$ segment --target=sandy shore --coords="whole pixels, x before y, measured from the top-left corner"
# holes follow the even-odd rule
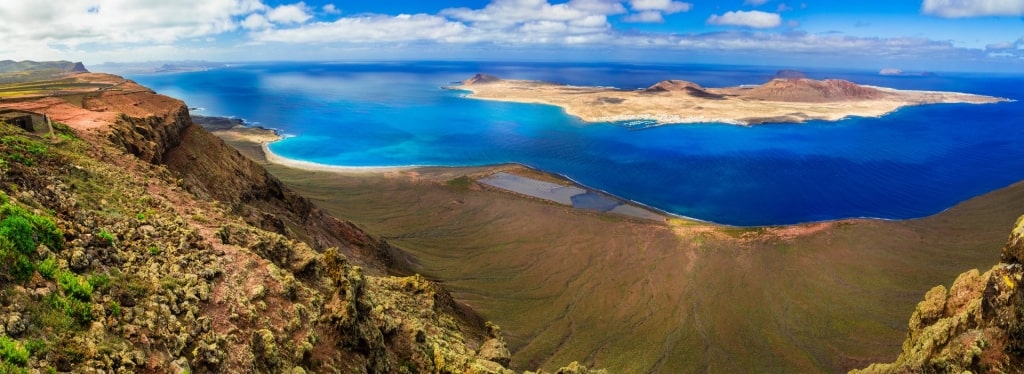
[[[245,126],[244,121],[228,118],[198,116],[197,122],[219,137],[239,148],[257,145],[259,154],[265,162],[297,170],[350,174],[381,175],[400,173],[415,175],[432,174],[428,179],[447,180],[455,174],[460,174],[459,169],[463,170],[462,175],[468,175],[484,184],[514,193],[551,201],[579,209],[590,210],[655,221],[664,221],[670,218],[686,218],[666,214],[630,201],[579,185],[553,175],[520,166],[512,166],[519,173],[514,177],[529,185],[550,185],[574,192],[554,198],[545,194],[531,193],[521,188],[512,188],[486,182],[488,178],[509,173],[508,166],[498,166],[475,168],[408,166],[396,167],[356,167],[329,165],[287,158],[273,152],[269,147],[271,143],[281,140],[282,136],[272,129]],[[580,198],[585,194],[589,199],[606,200],[607,209],[594,207],[590,204],[574,201],[573,197]],[[480,169],[487,170],[481,173]]]
[[[352,167],[329,165],[292,159],[278,155],[271,150],[269,144],[284,139],[276,130],[254,126],[248,126],[240,119],[220,117],[192,116],[196,122],[219,137],[229,142],[258,144],[262,152],[265,161],[301,170],[351,173],[376,173],[391,172],[415,169],[415,166],[399,167]]]

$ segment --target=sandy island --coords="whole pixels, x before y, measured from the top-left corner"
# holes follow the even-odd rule
[[[762,85],[724,88],[705,88],[691,82],[676,80],[665,80],[645,89],[627,90],[604,87],[584,87],[529,80],[506,80],[483,74],[479,74],[459,84],[447,88],[469,91],[468,97],[488,100],[555,105],[586,122],[608,122],[653,121],[655,125],[691,123],[721,123],[743,125],[770,123],[801,123],[811,120],[837,121],[851,116],[868,117],[879,117],[906,106],[945,103],[959,103],[982,104],[1003,102],[1007,99],[971,94],[948,92],[900,90],[856,84],[848,81],[831,79],[821,81],[804,78],[776,78]]]

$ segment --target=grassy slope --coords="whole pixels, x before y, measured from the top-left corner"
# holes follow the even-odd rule
[[[446,284],[455,296],[503,327],[514,356],[514,368],[554,367],[554,363],[586,357],[587,363],[621,372],[838,371],[894,358],[906,332],[906,319],[923,293],[935,284],[948,283],[966,269],[992,264],[1015,218],[1024,210],[1024,185],[1020,184],[974,199],[934,217],[904,222],[848,221],[806,235],[782,238],[757,229],[711,228],[700,225],[680,227],[630,221],[613,216],[589,214],[500,192],[449,187],[443,182],[465,172],[458,169],[435,169],[395,175],[312,173],[268,165],[273,174],[333,213],[359,223],[415,256],[419,271]],[[253,156],[253,145],[235,144]]]

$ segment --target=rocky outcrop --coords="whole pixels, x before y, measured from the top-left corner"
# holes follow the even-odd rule
[[[939,373],[988,372],[997,373],[1024,372],[1024,293],[1021,289],[1024,271],[1024,216],[1017,221],[1006,245],[1003,249],[1000,263],[984,273],[974,270],[961,274],[948,290],[943,286],[937,286],[926,293],[925,300],[919,303],[910,319],[908,336],[896,361],[888,364],[874,364],[862,370],[855,370],[851,373]]]
[[[694,97],[706,99],[725,99],[724,95],[712,93],[704,89],[698,84],[691,82],[679,80],[666,80],[657,83],[647,88],[640,91],[641,93],[650,94],[677,92],[682,92]]]
[[[798,78],[794,79],[774,79],[764,84],[745,91],[743,96],[754,99],[772,101],[797,102],[834,102],[864,100],[880,99],[885,97],[885,93],[874,88],[862,86],[852,82],[835,79],[817,80]]]

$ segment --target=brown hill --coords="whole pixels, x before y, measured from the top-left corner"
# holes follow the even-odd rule
[[[806,79],[809,77],[805,73],[795,70],[779,70],[774,77],[776,79]]]
[[[696,83],[680,80],[664,80],[653,85],[645,89],[641,90],[641,93],[652,94],[674,92],[682,92],[694,97],[706,99],[721,99],[725,96],[709,92]]]
[[[742,91],[742,96],[754,99],[770,101],[801,102],[835,102],[878,99],[884,98],[886,94],[880,90],[859,85],[845,80],[829,79],[820,81],[810,79],[799,78],[795,79],[774,79],[762,85]]]
[[[462,82],[464,85],[483,84],[497,82],[501,81],[501,79],[497,77],[492,75],[484,74],[480,73],[475,75],[472,77]]]

